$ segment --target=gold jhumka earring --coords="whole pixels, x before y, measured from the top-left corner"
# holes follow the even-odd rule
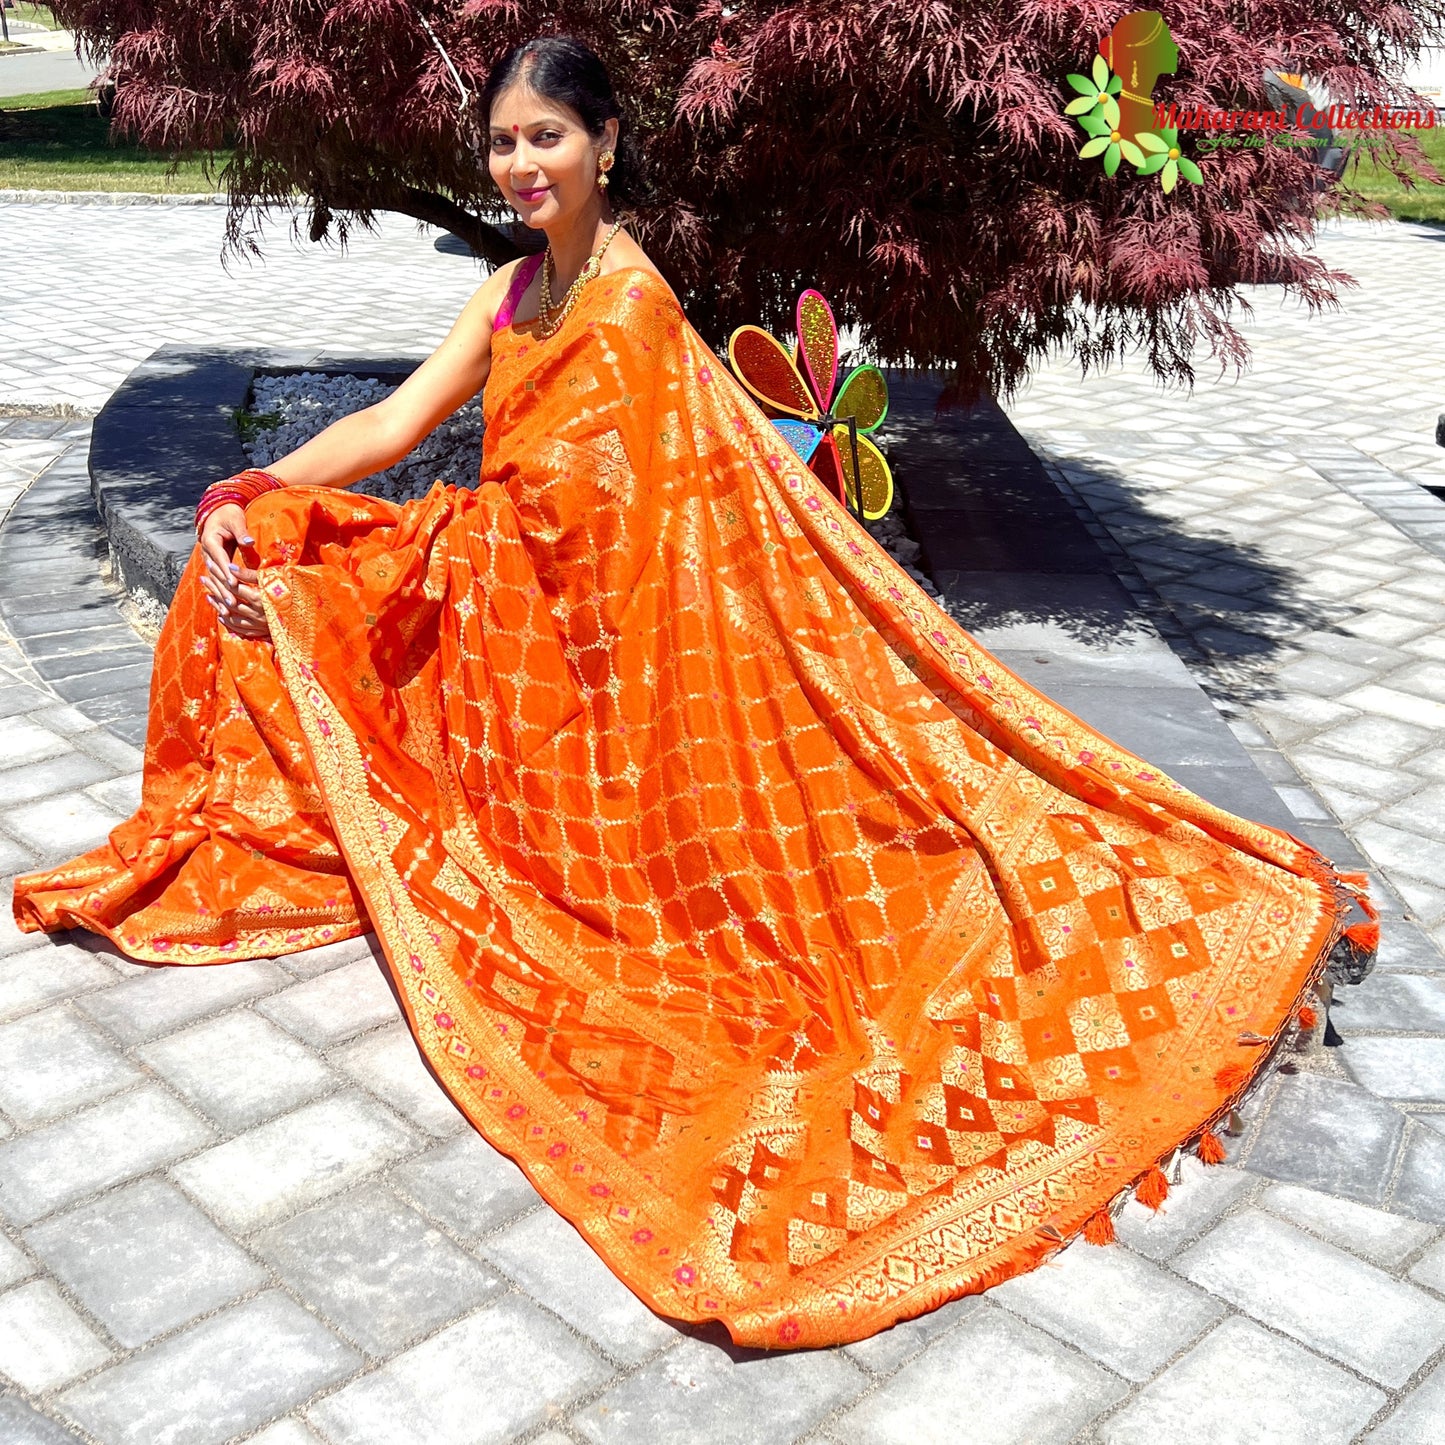
[[[599,188],[605,189],[610,182],[606,173],[613,167],[615,155],[611,152],[605,152],[599,158],[599,172],[597,178],[597,184]]]

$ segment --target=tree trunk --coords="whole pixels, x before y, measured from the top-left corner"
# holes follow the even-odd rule
[[[527,253],[504,230],[482,220],[444,196],[416,188],[408,188],[401,199],[390,208],[447,231],[469,246],[474,254],[496,267]]]

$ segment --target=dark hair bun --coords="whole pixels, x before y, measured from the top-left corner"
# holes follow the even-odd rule
[[[608,180],[608,196],[619,208],[644,204],[652,197],[640,145],[620,112],[606,67],[592,49],[571,36],[545,36],[515,47],[492,68],[484,85],[479,102],[484,130],[489,131],[491,112],[497,95],[520,80],[539,95],[567,106],[579,116],[594,139],[602,135],[607,119],[619,119],[619,138]]]

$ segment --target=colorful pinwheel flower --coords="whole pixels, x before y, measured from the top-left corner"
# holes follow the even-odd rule
[[[740,382],[773,414],[773,423],[799,457],[848,505],[872,521],[883,516],[891,505],[893,493],[891,472],[885,457],[868,435],[882,423],[888,409],[888,383],[875,365],[855,367],[834,394],[838,371],[838,339],[835,319],[824,296],[809,289],[799,297],[796,314],[798,345],[793,353],[769,333],[756,326],[738,327],[729,340],[729,361]]]
[[[1170,193],[1181,175],[1193,184],[1202,184],[1203,176],[1196,164],[1182,154],[1179,146],[1177,129],[1161,128],[1156,131],[1140,134],[1137,138],[1139,148],[1149,153],[1138,167],[1138,174],[1145,175],[1159,173],[1162,191]]]
[[[1111,128],[1117,126],[1120,118],[1119,107],[1114,97],[1122,87],[1121,77],[1110,73],[1109,67],[1102,56],[1096,56],[1093,62],[1091,78],[1071,72],[1065,79],[1080,95],[1065,106],[1065,115],[1082,116],[1098,110]]]

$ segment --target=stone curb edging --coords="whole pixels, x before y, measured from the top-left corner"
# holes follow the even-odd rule
[[[199,348],[172,345],[159,348],[127,376],[96,417],[89,454],[91,491],[109,541],[118,580],[127,592],[140,592],[167,608],[194,546],[193,513],[203,487],[249,466],[235,422],[235,413],[247,405],[255,376],[305,370],[360,376],[397,384],[420,364],[424,356],[352,357],[300,350]]]
[[[0,189],[0,205],[13,204],[55,204],[120,206],[145,205],[183,206],[228,204],[228,197],[221,193],[166,193],[44,190]]]

